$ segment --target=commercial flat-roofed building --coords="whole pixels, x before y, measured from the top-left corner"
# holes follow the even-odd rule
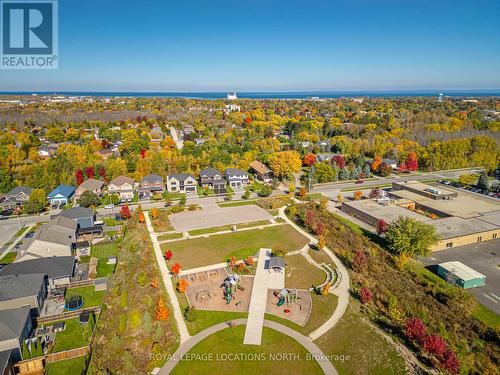
[[[486,276],[485,276],[460,262],[456,261],[452,261],[443,263],[437,265],[437,274],[441,277],[448,282],[456,285],[465,289],[482,286],[486,285]]]

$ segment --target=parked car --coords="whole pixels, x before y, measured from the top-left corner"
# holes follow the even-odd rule
[[[114,208],[114,204],[109,204],[104,207],[106,209],[113,209]]]
[[[354,183],[357,184],[362,184],[365,182],[362,180],[358,180]]]

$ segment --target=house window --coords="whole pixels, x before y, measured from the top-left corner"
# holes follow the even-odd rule
[[[492,238],[492,239],[496,239],[497,237],[497,233],[493,233]]]
[[[477,242],[481,242],[482,240],[482,236],[478,236],[480,237],[477,237]]]
[[[450,248],[453,247],[453,242],[450,242],[446,243],[446,248]]]

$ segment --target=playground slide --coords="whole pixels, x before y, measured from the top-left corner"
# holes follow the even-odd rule
[[[282,306],[285,302],[285,298],[280,298],[277,304],[278,307]]]

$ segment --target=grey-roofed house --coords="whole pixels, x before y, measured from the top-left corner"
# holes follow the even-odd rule
[[[187,193],[187,194],[196,192],[197,186],[197,182],[194,176],[190,174],[184,173],[175,173],[167,176],[167,192],[176,192]]]
[[[76,221],[62,216],[57,216],[56,218],[42,225],[35,233],[35,234],[26,245],[19,250],[16,258],[16,262],[32,259],[57,256],[70,256],[76,242],[78,225]]]
[[[384,163],[388,165],[393,169],[396,169],[398,165],[398,162],[396,160],[389,158],[383,158],[382,161],[382,163]]]
[[[155,174],[151,174],[144,176],[140,182],[139,197],[146,199],[150,198],[156,194],[163,194],[165,187],[163,177],[159,175]]]
[[[254,171],[257,179],[263,182],[267,183],[272,182],[273,178],[273,173],[266,165],[261,162],[257,160],[256,160],[250,163],[250,169]]]
[[[316,156],[316,160],[318,163],[325,162],[325,161],[330,162],[334,155],[335,154],[329,153],[321,153]]]
[[[34,315],[38,316],[43,306],[47,291],[45,276],[44,274],[40,273],[36,274],[12,275],[0,276],[0,310],[6,310],[13,309],[25,306],[29,306]]]
[[[78,229],[90,228],[94,226],[95,220],[95,215],[94,211],[90,208],[80,207],[73,207],[62,211],[59,215],[55,216],[56,217],[60,216],[74,220],[78,225]]]
[[[107,187],[109,194],[115,194],[115,193],[119,194],[121,201],[132,201],[134,197],[134,193],[135,183],[134,179],[126,176],[119,176],[110,181]]]
[[[104,183],[103,181],[92,178],[89,178],[79,185],[75,191],[74,196],[75,199],[79,199],[84,192],[89,191],[95,194],[100,197],[102,195]]]
[[[286,266],[286,264],[283,258],[284,257],[274,256],[265,262],[265,269],[284,269]]]
[[[32,259],[9,264],[0,269],[0,276],[34,274],[42,273],[47,276],[49,287],[52,288],[58,285],[65,285],[69,283],[75,271],[75,258],[72,256],[62,256],[60,257],[55,257]]]
[[[31,187],[21,186],[17,186],[5,194],[4,200],[2,201],[1,205],[4,210],[9,209],[13,209],[19,207],[28,202],[31,193],[33,189]]]
[[[225,188],[226,182],[223,178],[222,174],[218,170],[214,168],[208,168],[200,170],[200,183],[202,187],[207,187],[214,190],[215,194],[222,194],[226,192]]]
[[[18,361],[22,359],[21,346],[21,342],[29,337],[33,328],[29,305],[18,308],[0,311],[0,366],[2,366],[4,371],[9,360],[14,361]],[[8,373],[10,372],[2,372],[2,375]]]
[[[245,186],[248,184],[249,180],[249,176],[247,172],[240,169],[234,168],[227,168],[225,171],[225,176],[229,186],[234,187],[240,187]]]

